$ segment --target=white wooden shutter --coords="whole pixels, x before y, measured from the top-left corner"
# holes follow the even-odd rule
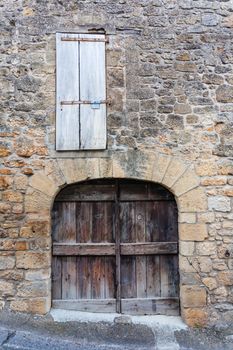
[[[79,149],[79,113],[80,105],[62,104],[63,102],[79,101],[79,58],[78,41],[64,41],[60,39],[67,37],[72,38],[76,38],[77,34],[63,34],[57,33],[56,39],[57,43],[56,61],[56,92],[57,96],[56,117],[56,150],[74,150]]]
[[[96,105],[92,104],[82,104],[80,107],[80,124],[81,128],[80,139],[82,149],[106,149],[106,103],[98,103],[106,100],[105,65],[105,42],[94,42],[84,41],[80,43],[80,100],[88,100],[96,103]],[[92,38],[99,39],[103,38],[103,35],[92,35]],[[83,38],[89,38],[90,35],[79,35]]]
[[[57,102],[56,125],[56,150],[106,149],[106,87],[105,64],[105,39],[104,35],[96,34],[66,34],[58,33],[56,37],[57,43],[57,77],[56,84]]]

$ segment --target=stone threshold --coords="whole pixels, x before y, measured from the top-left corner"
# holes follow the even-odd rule
[[[134,316],[125,314],[111,313],[95,313],[79,311],[72,310],[56,309],[51,308],[50,315],[55,322],[61,322],[59,323],[68,322],[90,322],[94,323],[103,322],[113,324],[113,323],[122,324],[144,325],[151,328],[168,328],[173,331],[180,330],[184,330],[188,328],[186,324],[182,320],[180,316],[151,315],[140,315]]]

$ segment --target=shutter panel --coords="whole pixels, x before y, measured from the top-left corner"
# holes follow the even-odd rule
[[[72,104],[61,105],[61,101],[79,101],[79,41],[62,41],[60,37],[78,38],[78,34],[67,34],[57,33],[56,38],[57,47],[56,56],[56,92],[57,96],[56,117],[56,150],[75,150],[79,149],[79,111],[80,107],[78,104],[70,105]]]
[[[91,41],[80,41],[80,100],[94,101],[98,102],[106,100],[106,85],[105,62],[105,42]],[[80,104],[80,149],[106,149],[106,103],[101,103],[100,105],[84,104]],[[89,38],[104,39],[103,35],[80,34],[80,38]]]

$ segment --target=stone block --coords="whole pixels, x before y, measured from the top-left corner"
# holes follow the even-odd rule
[[[11,176],[0,176],[0,189],[6,189],[12,187],[13,180]]]
[[[206,257],[200,256],[202,257],[198,257],[199,268],[201,272],[207,273],[211,272],[213,268],[213,264],[212,260],[208,257]]]
[[[212,210],[224,212],[230,212],[231,210],[231,203],[230,198],[228,198],[224,196],[210,196],[208,199],[208,204],[209,210]]]
[[[64,185],[66,181],[58,165],[58,164],[57,160],[51,160],[46,163],[44,171],[46,176],[55,184],[56,188],[60,187]],[[57,192],[57,189],[56,190]]]
[[[185,171],[187,168],[187,166],[183,161],[173,157],[167,168],[165,172],[164,179],[163,177],[162,183],[168,187],[171,188],[172,186],[180,177]]]
[[[186,242],[180,241],[179,248],[179,253],[184,256],[192,256],[194,254],[195,248],[195,243],[193,242]]]
[[[202,24],[205,26],[215,26],[217,25],[219,21],[219,16],[218,18],[217,14],[211,13],[207,13],[202,15]]]
[[[196,213],[179,213],[179,220],[178,218],[179,223],[196,223]]]
[[[14,300],[10,302],[10,308],[12,311],[19,312],[23,312],[35,314],[43,315],[49,312],[50,308],[50,301],[46,298],[36,298],[32,299],[20,299]]]
[[[50,253],[48,252],[44,253],[34,252],[29,252],[31,251],[23,252],[19,251],[17,252],[16,253],[16,266],[17,268],[28,269],[36,269],[45,268],[50,266]]]
[[[218,284],[215,278],[211,277],[205,277],[207,278],[203,278],[202,281],[205,286],[210,290],[213,290],[217,288],[218,286]]]
[[[99,159],[97,158],[88,159],[84,158],[81,158],[77,159],[58,159],[58,165],[66,180],[67,184],[73,183],[85,180],[99,178]]]
[[[203,212],[207,210],[207,199],[204,190],[201,188],[196,188],[178,197],[178,208],[180,212]]]
[[[7,191],[3,193],[3,199],[4,201],[15,202],[21,202],[23,201],[23,197],[22,193],[14,191]]]
[[[181,286],[180,293],[181,301],[181,305],[182,303],[183,307],[202,307],[206,305],[207,300],[207,296],[206,291],[204,287],[194,286],[196,285],[187,286],[183,285],[185,286]]]
[[[50,210],[52,202],[52,198],[48,196],[40,191],[30,188],[27,193],[25,197],[25,212],[28,213],[36,213],[40,215],[41,216],[46,215],[44,214],[50,215]]]
[[[200,223],[211,223],[215,221],[215,213],[211,212],[206,212],[208,213],[198,213],[197,216],[197,221]]]
[[[11,211],[12,205],[8,203],[0,203],[0,213],[4,214],[12,212]]]
[[[233,101],[233,86],[229,85],[221,85],[217,88],[216,93],[216,98],[217,102],[226,103],[232,103]]]
[[[199,185],[200,181],[199,179],[192,168],[190,168],[185,171],[185,172],[175,183],[172,187],[173,192],[178,196],[187,192],[192,189],[196,188]]]
[[[0,256],[0,270],[13,269],[15,266],[15,257],[12,255],[9,256],[4,254]]]
[[[15,292],[14,283],[2,280],[0,280],[0,297],[10,297],[14,296]]]
[[[204,241],[208,236],[207,228],[205,224],[192,224],[180,223],[179,226],[179,234],[180,240],[189,241]]]
[[[25,280],[31,281],[35,281],[48,280],[50,278],[51,274],[51,269],[42,269],[38,270],[31,270],[25,271]]]
[[[206,241],[208,242],[200,242],[196,244],[196,253],[199,255],[204,255],[208,256],[217,254],[217,249],[216,242],[210,242]]]
[[[208,313],[202,308],[196,308],[190,307],[192,308],[187,308],[182,311],[182,317],[189,327],[203,327],[207,324],[208,320]]]
[[[17,294],[15,294],[19,297],[26,298],[47,297],[49,293],[50,284],[48,281],[44,280],[45,281],[38,281],[22,282],[18,285],[17,290]]]
[[[99,174],[100,178],[112,178],[113,176],[113,164],[112,159],[108,158],[100,158],[99,161]]]
[[[194,267],[192,263],[193,260],[186,257],[180,255],[179,260],[179,264],[180,272],[183,273],[183,272],[188,273],[196,273],[196,269]]]
[[[156,182],[161,183],[168,166],[171,160],[171,157],[166,155],[158,154],[160,155],[156,155],[155,158],[152,174],[152,181]]]
[[[113,176],[116,177],[137,178],[145,180],[151,180],[153,168],[155,163],[155,155],[151,152],[133,151],[129,151],[118,155],[113,156]]]
[[[206,186],[221,186],[226,184],[227,183],[227,179],[223,177],[207,177],[209,178],[205,178],[201,180],[201,185]]]
[[[29,183],[31,187],[42,192],[43,193],[49,196],[54,196],[57,191],[57,187],[52,180],[49,179],[47,175],[46,176],[43,172],[39,172],[35,174],[30,178],[30,182]]]
[[[201,162],[195,167],[197,175],[202,176],[210,176],[217,175],[217,165],[215,160],[210,160],[206,161],[203,161]]]
[[[233,284],[233,271],[220,271],[218,274],[218,281],[220,285],[228,286],[232,286]]]
[[[174,113],[179,114],[188,114],[192,112],[191,108],[189,104],[179,103],[180,104],[175,104],[174,111]]]
[[[233,28],[233,14],[231,14],[225,18],[222,23],[222,25],[228,28]]]

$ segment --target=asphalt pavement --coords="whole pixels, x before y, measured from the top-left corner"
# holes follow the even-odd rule
[[[168,318],[168,323],[151,322],[147,324],[140,324],[136,322],[138,320],[128,317],[119,317],[113,322],[91,322],[86,320],[57,322],[51,315],[43,317],[1,312],[0,315],[0,349],[25,350],[114,350],[122,349],[129,350],[233,350],[233,328],[225,325],[221,325],[217,328],[201,329],[192,329],[182,325],[179,320]]]

